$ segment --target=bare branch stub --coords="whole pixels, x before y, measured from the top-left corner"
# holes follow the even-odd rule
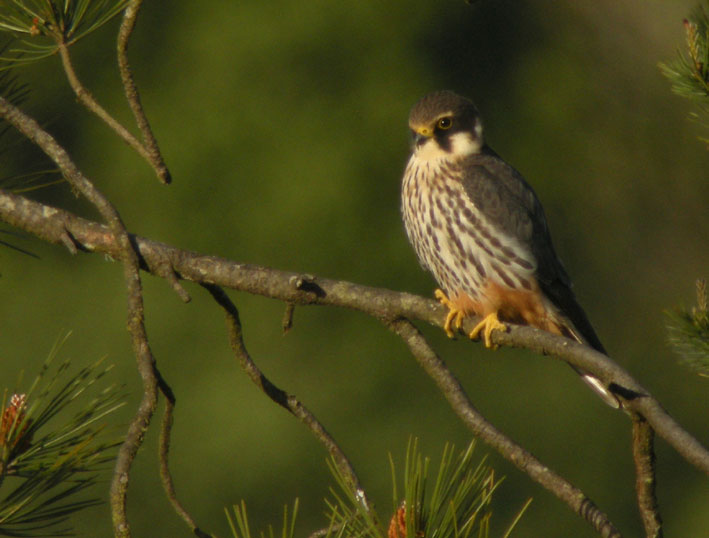
[[[189,303],[191,300],[191,296],[182,285],[169,260],[165,259],[159,264],[155,268],[160,277],[164,278],[173,290],[184,303]]]
[[[281,323],[282,329],[284,335],[288,333],[293,326],[293,322],[295,306],[292,302],[285,302],[285,308]]]

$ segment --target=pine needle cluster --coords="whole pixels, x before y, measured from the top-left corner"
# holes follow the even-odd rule
[[[685,50],[678,51],[677,58],[669,63],[661,63],[659,67],[664,75],[671,81],[673,93],[690,100],[698,107],[699,113],[693,113],[692,118],[709,128],[709,0],[705,0],[706,6],[698,5],[684,21],[686,40]],[[701,140],[709,144],[709,138],[701,138]]]
[[[385,527],[372,507],[365,504],[360,493],[349,486],[333,465],[331,467],[343,494],[332,491],[333,500],[328,501],[331,525],[326,536],[330,538],[420,538],[483,538],[489,536],[492,511],[491,503],[493,494],[502,481],[498,479],[484,457],[477,461],[473,458],[475,442],[471,442],[463,451],[457,453],[453,445],[445,445],[436,473],[432,473],[430,458],[422,456],[418,448],[417,440],[413,439],[408,444],[403,474],[403,490],[400,496],[396,485],[400,482],[392,457],[390,459],[393,483],[393,514]],[[503,536],[509,536],[529,502],[522,509]]]
[[[8,0],[0,3],[0,31],[8,32],[18,40],[17,46],[10,49],[11,54],[3,54],[0,58],[5,62],[7,67],[17,63],[33,61],[49,56],[55,53],[59,44],[71,45],[88,35],[112,19],[126,7],[128,0]]]
[[[669,342],[682,362],[702,376],[709,377],[709,316],[706,280],[700,279],[696,281],[697,305],[689,309],[685,308],[678,308],[667,313],[668,319],[667,325]]]
[[[231,513],[225,509],[229,525],[234,538],[252,538],[252,534],[248,520],[245,502],[242,499],[241,504],[233,506],[233,519]],[[295,523],[297,516],[299,502],[296,497],[290,515],[288,509],[288,505],[284,506],[283,521],[280,532],[276,533],[270,524],[268,530],[260,532],[260,538],[293,538],[295,534]]]
[[[403,477],[398,477],[393,459],[390,455],[393,484],[393,514],[385,524],[372,505],[368,504],[362,491],[352,486],[333,461],[327,462],[339,488],[331,488],[331,498],[326,500],[328,512],[329,526],[310,535],[310,538],[483,538],[489,537],[492,495],[503,480],[498,480],[484,457],[476,462],[473,457],[475,442],[471,442],[465,450],[456,454],[455,446],[446,444],[433,483],[429,478],[431,459],[420,454],[417,439],[412,439],[407,448]],[[243,500],[240,505],[232,506],[233,514],[227,510],[226,514],[234,538],[253,538]],[[294,538],[298,503],[297,498],[290,513],[285,506],[282,525],[278,533],[269,525],[267,532],[260,532],[260,538]],[[530,503],[531,498],[524,505],[502,536],[508,538]],[[400,497],[397,486],[403,480],[403,491]]]
[[[98,499],[85,497],[83,493],[97,482],[97,472],[113,459],[113,448],[120,443],[108,438],[103,420],[123,404],[122,390],[116,386],[100,387],[104,377],[112,367],[104,367],[101,360],[87,366],[74,373],[70,372],[70,359],[53,366],[61,341],[52,351],[29,389],[25,393],[15,392],[8,398],[6,393],[0,414],[0,535],[28,537],[35,536],[70,536],[69,516],[75,512],[100,503]]]

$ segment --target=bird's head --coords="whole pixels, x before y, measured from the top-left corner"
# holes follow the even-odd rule
[[[414,150],[418,158],[429,160],[441,159],[460,158],[480,152],[483,145],[482,124],[477,110],[473,102],[450,91],[438,91],[426,95],[415,104],[411,111],[409,118],[409,126],[411,130],[414,142]]]

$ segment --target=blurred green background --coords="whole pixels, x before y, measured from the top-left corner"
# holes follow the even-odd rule
[[[470,7],[461,0],[403,2],[253,1],[145,3],[129,52],[144,103],[174,179],[172,187],[160,186],[147,165],[74,101],[55,57],[18,71],[35,89],[24,107],[67,145],[80,167],[117,206],[131,231],[181,247],[236,260],[431,296],[435,283],[419,266],[405,236],[399,213],[400,178],[408,152],[407,114],[412,104],[429,90],[449,88],[474,98],[483,116],[488,143],[527,177],[544,204],[557,248],[575,282],[576,293],[612,356],[655,394],[672,415],[706,445],[709,385],[678,363],[666,344],[664,309],[694,302],[694,279],[709,276],[709,152],[696,138],[702,129],[687,120],[691,105],[672,94],[656,63],[672,59],[684,40],[682,21],[696,2],[647,0],[580,2],[480,1]],[[201,288],[186,285],[194,300],[185,306],[162,280],[144,277],[148,332],[160,367],[178,397],[171,463],[179,496],[203,528],[227,537],[224,508],[245,498],[254,529],[280,522],[283,505],[300,497],[299,536],[325,525],[323,498],[332,482],[325,464],[326,453],[302,425],[259,393],[240,371],[227,346],[222,312]],[[273,381],[302,399],[342,444],[383,515],[391,511],[389,451],[401,462],[409,435],[419,436],[423,452],[438,458],[446,440],[463,447],[471,438],[399,340],[376,321],[353,311],[314,307],[296,309],[294,330],[281,336],[282,303],[234,292],[251,354]],[[461,340],[450,342],[439,328],[420,327],[463,382],[477,407],[497,426],[587,493],[629,537],[643,533],[635,504],[629,420],[604,405],[568,368],[554,360],[515,350],[489,351]],[[56,339],[68,329],[75,331],[62,353],[83,364],[106,354],[116,366],[115,379],[127,382],[132,395],[119,420],[128,421],[141,392],[125,326],[125,297],[120,266],[99,256],[77,255],[28,237],[18,244],[41,255],[40,261],[0,249],[0,297],[3,307],[0,372],[5,386],[13,386],[22,368],[31,379]],[[493,536],[497,536],[529,496],[535,499],[516,536],[595,536],[590,527],[516,469],[491,452],[490,461],[506,480],[494,499]],[[668,536],[709,536],[709,481],[660,440],[657,444],[659,501]],[[129,512],[135,536],[177,537],[191,535],[171,510],[158,482],[155,423],[137,460],[131,482]],[[104,105],[128,124],[132,117],[121,95],[114,57],[116,20],[72,49],[80,76]],[[85,512],[76,521],[81,536],[110,536],[108,505]],[[96,213],[62,185],[33,194],[37,198],[93,217]],[[43,158],[26,144],[24,153],[3,154],[3,175],[19,173]],[[109,472],[97,493],[107,499]]]

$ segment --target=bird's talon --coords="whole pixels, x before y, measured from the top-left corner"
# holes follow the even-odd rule
[[[440,289],[436,289],[434,293],[435,298],[444,306],[449,309],[443,328],[449,338],[454,338],[455,334],[451,327],[451,326],[454,321],[456,329],[460,329],[464,317],[464,313],[453,305],[445,293]]]
[[[434,296],[442,305],[448,307],[450,310],[451,306],[451,305],[450,301],[444,291],[440,289],[436,289],[434,292]]]
[[[490,314],[489,314],[479,323],[475,327],[469,334],[469,338],[473,340],[480,338],[480,334],[482,331],[482,337],[485,347],[491,349],[497,349],[498,346],[491,342],[491,333],[495,330],[507,331],[507,326],[498,319],[496,311]]]
[[[455,319],[455,323],[456,329],[460,329],[462,326],[463,321],[465,316],[463,312],[464,311],[459,310],[456,312]]]
[[[451,328],[451,323],[452,319],[455,315],[455,312],[451,310],[448,314],[445,321],[444,326],[444,330],[449,338],[454,338],[455,334]]]

